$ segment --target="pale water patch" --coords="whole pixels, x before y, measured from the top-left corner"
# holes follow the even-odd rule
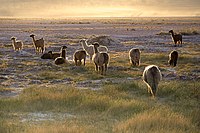
[[[20,121],[23,122],[27,122],[34,123],[48,121],[56,121],[56,120],[58,121],[67,119],[72,118],[76,118],[76,116],[68,113],[61,113],[45,112],[32,112],[34,113],[21,114],[20,117]]]
[[[0,98],[6,98],[15,97],[19,95],[22,91],[24,88],[12,88],[9,90],[7,90],[0,92]]]

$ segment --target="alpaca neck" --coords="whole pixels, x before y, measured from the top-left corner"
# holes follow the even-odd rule
[[[173,39],[174,37],[174,32],[173,31],[171,32]]]
[[[89,47],[88,46],[86,41],[84,41],[83,43],[82,41],[82,46],[85,48]]]
[[[33,42],[35,43],[35,37],[32,37]]]
[[[16,45],[16,40],[15,39],[12,40],[14,45],[15,43]]]
[[[66,53],[65,49],[63,49],[61,54],[61,58],[62,56],[65,60],[66,58]]]
[[[96,49],[98,48],[94,46],[94,53],[99,53],[98,49]]]

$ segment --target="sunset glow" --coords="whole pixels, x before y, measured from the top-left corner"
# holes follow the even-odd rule
[[[23,17],[30,18],[51,17],[55,18],[70,17],[163,17],[168,16],[166,17],[173,16],[200,16],[200,7],[199,9],[200,1],[198,0],[176,0],[178,1],[168,0],[163,1],[159,0],[150,0],[152,1],[146,0],[101,0],[102,1],[94,0],[42,0],[44,1],[38,0],[31,1],[25,0],[0,0],[1,3],[0,8],[0,17]]]

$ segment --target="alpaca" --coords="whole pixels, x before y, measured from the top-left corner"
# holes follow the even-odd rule
[[[41,59],[52,59],[52,51],[47,52],[49,53],[44,53],[41,57]]]
[[[150,65],[146,67],[145,68],[145,69],[143,73],[143,81],[147,84],[148,88],[148,92],[154,97],[156,96],[156,92],[157,92],[158,85],[162,77],[161,73],[158,67],[159,66],[154,65]]]
[[[95,64],[96,69],[94,69],[98,72],[99,70],[102,76],[105,72],[106,75],[107,67],[107,66],[109,62],[109,57],[108,53],[99,52],[98,49],[99,45],[98,43],[94,43],[93,45],[92,43],[94,50],[94,54],[92,58],[92,59]]]
[[[60,57],[57,57],[55,60],[55,64],[58,65],[66,63],[66,48],[68,47],[64,46],[63,45],[62,50]]]
[[[13,48],[16,52],[18,49],[18,51],[22,50],[23,46],[23,42],[20,40],[18,40],[16,41],[17,38],[15,37],[11,37],[12,42],[13,41],[12,45],[13,43]]]
[[[178,47],[180,43],[182,47],[182,35],[180,34],[174,34],[173,30],[170,30],[169,33],[171,33],[172,38],[175,44],[175,48],[177,43],[178,45]]]
[[[91,62],[93,54],[94,54],[93,47],[93,45],[89,45],[87,44],[87,40],[85,39],[81,40],[80,43],[81,43],[84,50],[86,51],[87,55],[89,55],[90,59],[90,63]]]
[[[133,63],[131,64],[135,66],[138,65],[139,67],[140,63],[140,53],[141,53],[139,49],[132,48],[129,52],[129,55],[130,63]]]
[[[93,45],[88,45],[88,44],[86,39],[82,39],[80,42],[81,43],[84,50],[86,51],[87,55],[91,56],[90,57],[90,62],[91,62],[93,54],[94,54]],[[99,46],[98,49],[100,52],[108,52],[108,48],[105,46]]]
[[[38,40],[35,40],[35,36],[36,35],[32,34],[29,36],[33,39],[33,43],[35,47],[36,53],[36,54],[40,52],[42,52],[43,53],[45,49],[44,39],[42,38]]]
[[[63,47],[61,47],[60,52],[52,52],[52,59],[54,59],[55,60],[58,56],[59,58],[62,52]]]
[[[86,51],[84,50],[78,50],[80,51],[76,51],[73,56],[74,58],[75,64],[76,66],[79,65],[83,64],[82,63],[81,61],[83,58],[84,62],[84,67],[85,65],[86,55]],[[79,60],[79,64],[77,62],[77,60]]]
[[[173,51],[169,54],[169,58],[168,62],[170,65],[175,67],[177,63],[178,57],[178,52],[177,51]]]

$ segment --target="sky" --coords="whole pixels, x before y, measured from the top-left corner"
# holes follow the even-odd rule
[[[30,18],[53,18],[74,17],[167,17],[190,16],[200,16],[200,0],[0,0],[0,17],[12,17],[17,18],[15,17]]]

